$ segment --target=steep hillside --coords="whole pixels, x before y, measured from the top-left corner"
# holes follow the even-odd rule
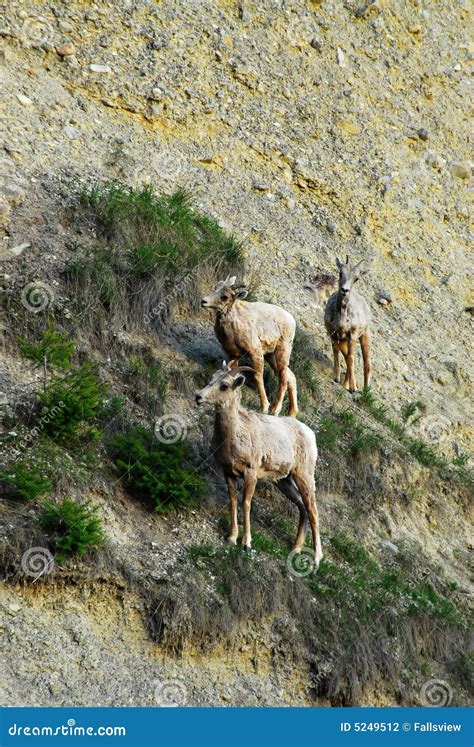
[[[8,101],[0,167],[4,292],[0,379],[3,413],[0,524],[1,555],[0,622],[7,655],[1,702],[8,705],[146,705],[174,702],[192,705],[430,704],[465,704],[473,681],[468,629],[472,417],[472,310],[468,196],[472,181],[468,133],[470,49],[467,2],[292,0],[127,2],[7,2],[1,63]],[[248,556],[225,545],[228,509],[225,488],[209,454],[212,414],[195,410],[193,395],[223,359],[208,312],[199,308],[200,297],[231,270],[249,285],[254,299],[276,302],[292,312],[300,326],[291,363],[299,383],[300,417],[316,431],[320,455],[316,477],[325,561],[315,575],[287,560],[297,522],[293,507],[269,485],[259,485],[253,505],[254,551]],[[303,288],[319,272],[335,273],[335,255],[370,260],[372,271],[358,285],[373,312],[373,379],[371,391],[352,396],[331,380],[331,350],[323,326],[323,302]],[[164,485],[143,489],[143,475],[124,465],[136,451]],[[61,544],[67,522],[84,530],[73,547]],[[256,408],[256,392],[248,386],[243,401]],[[89,499],[98,513],[76,513]],[[157,444],[146,441],[158,420]],[[361,385],[361,358],[355,367]]]

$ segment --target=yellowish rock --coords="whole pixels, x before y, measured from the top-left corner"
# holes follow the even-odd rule
[[[339,128],[343,130],[347,134],[354,135],[358,135],[362,131],[360,126],[353,122],[349,120],[345,119],[340,119],[337,124]]]

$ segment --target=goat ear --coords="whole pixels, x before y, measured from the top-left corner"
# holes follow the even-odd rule
[[[232,389],[236,389],[240,387],[245,383],[246,379],[244,375],[240,373],[234,378],[232,385]]]
[[[227,368],[228,364],[226,360],[223,360],[222,362],[221,369],[223,370]]]
[[[226,280],[226,284],[231,287],[235,284],[236,280],[236,276],[231,276],[233,277],[228,276],[228,277]]]
[[[246,289],[241,289],[235,293],[234,298],[235,300],[239,299],[242,300],[246,298],[248,294],[248,290]]]
[[[365,266],[367,267],[362,267],[359,272],[359,274],[360,276],[368,274],[372,273],[371,272],[371,267]]]
[[[339,257],[336,256],[336,264],[339,269],[341,269],[342,263]]]

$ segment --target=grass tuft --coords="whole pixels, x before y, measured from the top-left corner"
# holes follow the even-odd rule
[[[97,185],[82,195],[81,201],[84,208],[95,222],[98,234],[98,245],[83,252],[67,266],[67,276],[81,294],[81,309],[85,317],[95,317],[103,325],[106,314],[110,323],[122,326],[133,323],[157,329],[166,325],[175,306],[183,303],[190,309],[198,309],[200,277],[205,277],[208,285],[209,279],[226,272],[243,273],[243,246],[232,236],[225,233],[214,220],[195,209],[189,194],[181,189],[170,195],[157,194],[151,185],[136,189],[119,184]]]

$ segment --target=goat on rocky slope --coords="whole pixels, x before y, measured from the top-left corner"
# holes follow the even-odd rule
[[[355,348],[357,340],[360,342],[364,366],[364,388],[370,385],[371,369],[370,351],[371,343],[369,327],[371,319],[371,312],[365,300],[353,288],[354,283],[358,281],[359,277],[369,272],[369,267],[359,268],[364,259],[351,268],[347,254],[345,264],[336,256],[336,263],[339,270],[339,289],[327,301],[324,318],[326,329],[332,343],[334,362],[333,379],[339,383],[340,370],[339,361],[339,352],[342,352],[346,362],[346,371],[343,386],[351,392],[357,391],[354,368]]]
[[[296,379],[289,367],[289,362],[296,328],[296,324],[292,315],[281,307],[271,304],[259,302],[248,303],[244,301],[249,292],[242,286],[235,286],[236,278],[228,276],[225,280],[220,281],[213,292],[201,300],[202,307],[215,310],[215,333],[225,352],[233,360],[238,360],[248,353],[254,370],[262,411],[268,413],[269,403],[265,390],[263,376],[265,359],[279,377],[279,386],[276,399],[271,409],[271,414],[279,415],[287,388],[289,392],[290,416],[297,416],[297,390]]]
[[[242,545],[249,550],[251,546],[250,508],[257,481],[263,479],[276,483],[277,487],[298,507],[300,519],[293,551],[298,553],[304,545],[308,521],[311,527],[314,553],[314,562],[316,569],[322,557],[317,506],[316,507],[314,473],[317,457],[317,449],[315,435],[309,427],[295,418],[272,416],[245,410],[240,403],[241,388],[245,381],[244,371],[253,370],[233,362],[213,375],[209,384],[195,394],[197,405],[210,404],[215,405],[214,431],[211,448],[217,463],[222,469],[228,488],[231,517],[230,542],[236,545],[238,534],[237,507],[237,480],[243,477],[244,485],[243,507],[244,511],[244,530]]]

